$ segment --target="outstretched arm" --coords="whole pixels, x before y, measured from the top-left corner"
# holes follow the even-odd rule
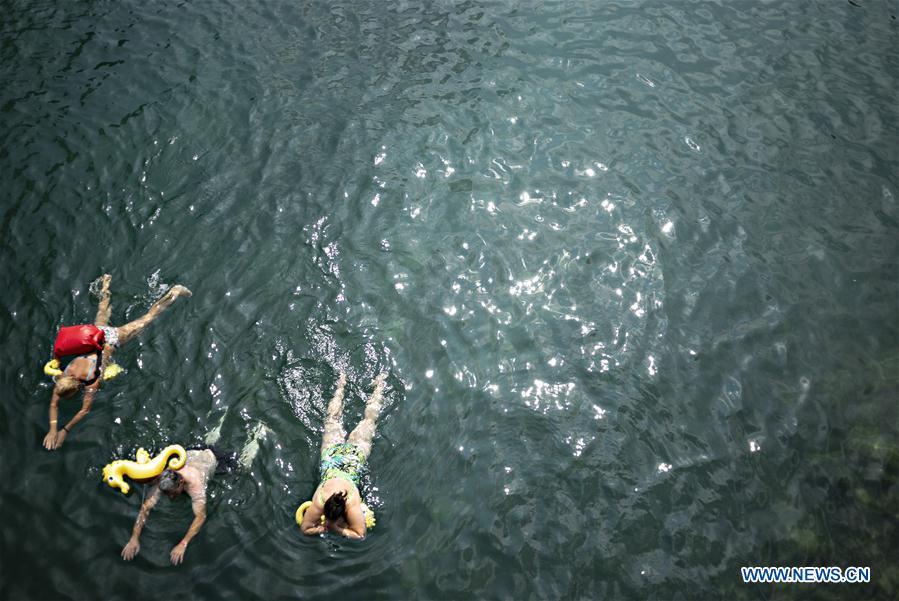
[[[193,499],[192,506],[195,517],[185,536],[172,550],[170,554],[170,558],[173,565],[177,565],[182,562],[188,544],[197,534],[206,520],[206,507],[205,498],[201,499]]]
[[[122,554],[123,559],[129,561],[135,557],[138,553],[140,548],[139,539],[141,532],[148,518],[150,511],[156,504],[160,497],[159,487],[154,484],[149,495],[142,505],[138,516],[135,522],[130,540],[123,549]]]
[[[44,439],[43,444],[47,450],[52,450],[56,448],[55,443],[57,436],[58,414],[58,405],[60,398],[54,389],[52,395],[49,410],[49,429],[47,434]]]
[[[99,380],[85,389],[82,406],[78,412],[73,417],[57,434],[52,449],[57,449],[61,447],[67,435],[75,425],[89,413],[95,396],[99,388]]]

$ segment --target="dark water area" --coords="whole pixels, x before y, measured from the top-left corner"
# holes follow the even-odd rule
[[[0,333],[4,343],[0,413],[0,599],[895,599],[899,593],[899,29],[896,2],[180,2],[6,2],[0,18],[0,262]],[[41,371],[59,326],[93,321],[98,299],[89,291],[104,271],[113,275],[113,325],[136,318],[176,282],[194,290],[115,356],[127,373],[102,387],[92,410],[56,453],[43,450],[51,382]],[[342,369],[349,377],[345,417],[349,429],[360,419],[373,376],[387,370],[389,386],[364,492],[379,524],[362,543],[300,535],[292,514],[315,489],[325,407]],[[126,497],[100,483],[101,467],[140,448],[211,441],[242,454],[247,468],[212,484],[208,520],[178,568],[168,558],[191,521],[190,503],[163,499],[151,515],[133,563],[120,559],[144,491]],[[870,566],[870,584],[743,585],[740,566]],[[64,401],[61,419],[70,419],[80,402]]]

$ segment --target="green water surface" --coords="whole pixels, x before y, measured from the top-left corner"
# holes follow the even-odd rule
[[[895,2],[595,2],[589,1],[77,2],[22,0],[4,3],[0,25],[0,336],[4,340],[0,418],[1,599],[892,599],[899,595],[899,155],[899,32]],[[52,382],[41,373],[58,326],[92,321],[97,303],[90,286],[104,271],[113,274],[113,324],[137,318],[170,286],[180,282],[195,291],[115,356],[128,373],[103,387],[93,410],[56,453],[42,449]],[[364,491],[379,523],[363,543],[300,535],[292,513],[315,490],[324,411],[340,370],[348,372],[347,427],[356,425],[373,376],[385,369],[389,387]],[[213,482],[208,521],[176,569],[167,557],[190,523],[189,502],[162,500],[145,528],[139,557],[130,564],[120,559],[143,492],[125,497],[100,483],[101,466],[143,447],[201,443],[209,438],[249,459],[243,472]],[[738,568],[753,565],[870,566],[868,585],[743,585]],[[66,401],[61,415],[68,420],[79,402]]]

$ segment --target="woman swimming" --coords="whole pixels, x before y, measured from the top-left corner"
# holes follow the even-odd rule
[[[120,327],[112,327],[108,325],[111,309],[111,294],[109,290],[112,275],[104,274],[102,278],[101,297],[94,325],[103,331],[103,349],[92,354],[78,356],[69,363],[62,375],[56,378],[49,411],[49,430],[42,443],[47,450],[54,450],[60,447],[71,430],[90,410],[95,396],[103,379],[104,367],[111,364],[111,359],[114,349],[134,338],[180,296],[188,297],[192,294],[185,286],[175,285],[153,304],[147,314]],[[57,429],[59,399],[71,397],[83,387],[85,389],[82,407],[70,421],[60,429]]]
[[[312,504],[305,512],[301,528],[303,533],[310,536],[332,531],[349,538],[360,539],[366,535],[366,527],[359,488],[361,471],[371,451],[371,447],[376,428],[376,422],[382,407],[382,397],[386,374],[377,375],[373,383],[375,388],[367,402],[363,419],[346,439],[341,418],[346,375],[341,372],[335,393],[328,406],[322,445],[320,470],[321,482],[312,497]],[[323,515],[326,522],[320,523]]]

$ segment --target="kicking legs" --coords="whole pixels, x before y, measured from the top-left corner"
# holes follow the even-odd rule
[[[119,341],[119,345],[123,344],[136,336],[141,332],[180,296],[189,297],[192,295],[191,291],[182,285],[175,285],[170,289],[157,301],[152,305],[147,314],[137,319],[117,328]]]
[[[342,424],[342,414],[344,391],[346,380],[346,375],[341,373],[338,381],[337,388],[333,397],[328,405],[326,418],[324,424],[324,432],[322,444],[322,452],[331,446],[344,442],[346,434]]]
[[[377,376],[374,381],[375,388],[371,396],[367,401],[363,419],[350,434],[347,442],[357,445],[362,451],[367,459],[371,452],[372,441],[376,430],[376,422],[382,408],[382,404],[383,390],[385,385],[386,373],[382,373]]]
[[[111,295],[109,288],[111,281],[111,275],[105,273],[102,277],[102,281],[100,294],[101,298],[98,308],[97,314],[94,322],[96,326],[107,326],[108,324],[111,312]]]

